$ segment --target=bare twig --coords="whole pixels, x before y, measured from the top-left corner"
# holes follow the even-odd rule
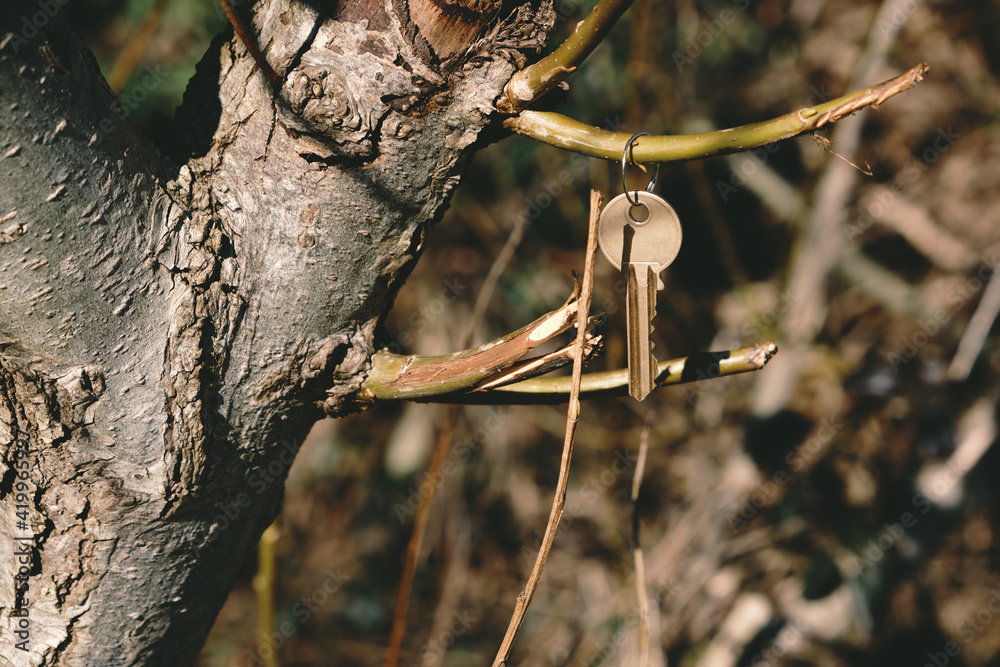
[[[274,91],[280,91],[282,80],[269,64],[260,50],[256,39],[250,29],[239,15],[230,0],[219,0],[237,36],[245,46]]]
[[[579,395],[584,359],[584,344],[586,339],[588,314],[591,299],[597,243],[596,227],[602,201],[600,193],[593,189],[591,193],[587,248],[585,259],[582,289],[577,314],[576,354],[573,363],[573,371],[562,456],[556,490],[547,525],[535,563],[523,591],[518,597],[514,612],[504,638],[493,663],[495,667],[505,664],[534,594],[552,546],[563,511],[568,483],[570,466],[576,429],[580,411]]]
[[[506,269],[516,250],[523,238],[528,224],[515,224],[504,245],[497,255],[489,271],[484,280],[473,306],[469,327],[466,333],[463,345],[471,344],[477,330],[482,324],[487,306],[492,298],[500,277]]]
[[[654,413],[649,411],[640,438],[640,443],[636,466],[633,477],[631,498],[632,502],[632,529],[633,551],[635,570],[635,581],[640,622],[640,667],[646,667],[649,663],[649,648],[650,640],[648,615],[650,611],[646,586],[645,565],[644,558],[640,543],[640,528],[638,506],[638,499],[646,461],[651,420]]]
[[[421,500],[414,519],[413,532],[407,546],[401,581],[397,594],[392,628],[384,666],[393,667],[397,665],[406,628],[406,616],[415,576],[416,568],[437,486],[432,484],[429,493],[421,495]],[[428,479],[436,479],[449,451],[458,407],[449,405],[448,413],[444,420],[444,424],[437,440],[428,471]]]
[[[503,113],[514,113],[519,112],[564,81],[583,61],[604,38],[617,21],[631,5],[634,0],[601,0],[584,21],[579,24],[574,31],[555,51],[538,62],[514,74],[497,103],[497,108]]]
[[[721,377],[759,370],[778,352],[776,343],[769,342],[752,347],[722,352],[704,352],[686,357],[658,363],[656,386],[662,387]],[[572,384],[571,378],[566,377],[536,378],[487,391],[427,397],[427,402],[456,402],[466,404],[560,404],[568,401]],[[580,399],[589,399],[628,395],[628,369],[587,374],[582,377]]]
[[[395,667],[398,663],[407,624],[407,612],[420,551],[437,488],[433,484],[429,493],[420,495],[420,502],[414,522],[414,529],[408,544],[401,582],[396,601],[393,624],[384,667]],[[477,297],[468,327],[462,336],[460,345],[465,346],[469,345],[485,312],[486,305],[492,297],[500,276],[512,257],[515,249],[523,238],[525,225],[518,225],[513,229],[504,246],[495,259]],[[451,405],[444,419],[444,425],[437,441],[427,473],[427,479],[438,479],[449,450],[458,414],[457,406]]]
[[[774,119],[729,129],[686,135],[640,137],[634,144],[633,157],[636,163],[653,163],[697,159],[743,151],[821,129],[867,106],[875,107],[893,96],[908,90],[921,80],[928,69],[927,64],[920,64],[896,78],[816,106],[804,108]],[[592,157],[613,160],[620,160],[622,148],[630,134],[604,130],[553,112],[524,111],[504,121],[504,127],[511,131],[554,146]]]

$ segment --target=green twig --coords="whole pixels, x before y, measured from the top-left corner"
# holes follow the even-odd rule
[[[584,21],[577,26],[574,31],[555,51],[538,62],[514,74],[497,103],[497,108],[503,113],[517,113],[557,86],[573,73],[582,62],[604,38],[617,21],[631,5],[634,0],[601,0]]]
[[[661,136],[643,136],[635,141],[632,156],[636,163],[654,163],[704,158],[743,151],[818,130],[867,106],[877,107],[886,100],[909,89],[919,82],[928,69],[927,64],[920,64],[902,75],[878,85],[863,89],[823,104],[807,108],[770,120],[729,129],[689,135]],[[504,121],[504,126],[509,130],[547,144],[593,157],[619,161],[629,134],[604,130],[553,112],[524,111]]]
[[[272,523],[261,536],[258,547],[258,570],[252,584],[257,598],[259,643],[258,652],[265,667],[280,667],[276,651],[277,647],[270,643],[275,631],[275,615],[274,592],[276,574],[275,569],[275,546],[279,538],[279,532],[276,523]]]

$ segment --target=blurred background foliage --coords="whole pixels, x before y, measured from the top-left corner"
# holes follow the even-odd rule
[[[684,225],[685,242],[659,296],[654,349],[660,360],[704,350],[734,348],[774,339],[783,351],[760,373],[658,391],[642,404],[627,398],[585,403],[563,525],[510,663],[521,665],[637,665],[639,639],[630,536],[630,488],[641,427],[650,418],[650,452],[638,505],[652,618],[652,664],[712,667],[763,665],[1000,665],[1000,585],[997,426],[1000,356],[994,323],[1000,300],[991,278],[1000,246],[998,111],[1000,107],[1000,3],[984,0],[895,1],[881,16],[874,0],[639,0],[550,106],[593,125],[630,132],[685,133],[767,119],[845,93],[872,37],[891,38],[863,86],[887,79],[922,61],[932,65],[926,81],[881,109],[838,123],[829,151],[806,137],[740,156],[662,166],[658,192],[674,204]],[[219,618],[199,661],[203,667],[253,666],[274,651],[284,665],[373,665],[382,663],[414,510],[432,487],[437,492],[409,609],[402,665],[490,665],[537,549],[556,479],[564,419],[563,407],[448,408],[423,405],[380,405],[361,415],[318,424],[290,471],[278,545],[277,634],[261,645],[256,635],[252,558]],[[385,324],[382,343],[395,351],[442,353],[461,348],[471,326],[476,344],[517,328],[564,301],[582,264],[589,188],[620,193],[619,166],[582,158],[514,136],[480,150]],[[138,124],[171,112],[212,35],[227,29],[222,9],[207,0],[170,0],[121,98]],[[67,10],[107,74],[152,5],[151,0],[75,0]],[[594,305],[608,314],[606,347],[594,369],[621,367],[625,361],[623,284],[611,266],[598,259]],[[445,421],[455,419],[450,457],[441,475],[426,478],[428,458]],[[594,4],[559,0],[556,45]]]

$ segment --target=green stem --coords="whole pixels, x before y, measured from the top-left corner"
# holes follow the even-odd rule
[[[276,573],[275,568],[275,546],[279,538],[279,533],[276,523],[272,523],[261,536],[258,547],[258,570],[253,582],[253,587],[256,593],[258,614],[259,654],[265,667],[279,667],[279,662],[275,646],[269,646],[270,650],[264,650],[264,646],[272,641],[275,631],[275,606],[274,593]]]
[[[601,0],[587,17],[555,51],[538,62],[514,74],[497,103],[498,109],[505,113],[517,113],[557,86],[571,74],[604,38],[618,20],[631,5],[634,0]]]
[[[866,106],[877,106],[894,95],[904,92],[920,81],[928,69],[927,64],[920,64],[902,75],[878,85],[863,89],[817,106],[807,107],[774,119],[733,128],[691,135],[657,136],[643,136],[634,141],[633,158],[636,163],[654,163],[698,159],[743,151],[820,129]],[[610,131],[583,123],[554,112],[522,111],[519,115],[506,119],[503,125],[509,130],[547,144],[593,157],[619,161],[630,134]]]

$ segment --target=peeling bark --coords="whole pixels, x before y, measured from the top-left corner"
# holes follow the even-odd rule
[[[127,123],[92,59],[65,24],[33,3],[17,1],[0,16],[0,479],[0,665],[191,665],[242,561],[279,509],[285,472],[313,420],[353,409],[374,350],[374,334],[419,253],[430,225],[440,217],[467,161],[495,127],[494,102],[516,67],[538,52],[554,20],[549,0],[517,6],[343,2],[332,17],[317,13],[318,4],[269,0],[254,5],[252,19],[264,56],[285,82],[277,99],[238,41],[219,37],[201,63],[175,119],[147,137]],[[25,649],[7,645],[26,621]]]

